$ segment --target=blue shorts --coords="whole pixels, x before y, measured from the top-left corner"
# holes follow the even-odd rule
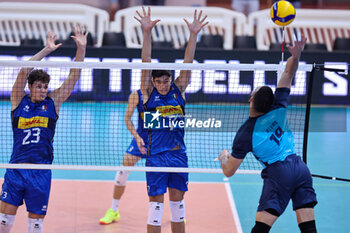
[[[188,191],[188,173],[181,173],[159,172],[146,172],[147,187],[148,195],[151,196],[155,196],[163,194],[167,192],[167,187],[176,189],[182,191]],[[153,155],[147,157],[146,162],[146,167],[188,167],[188,159],[185,150],[174,150],[163,152]]]
[[[304,162],[302,161],[300,156],[294,155],[290,155],[284,161],[280,161],[267,166],[262,172],[261,176],[264,180],[264,184],[258,207],[258,211],[262,211],[268,209],[274,209],[280,215],[284,212],[291,198],[293,205],[293,210],[296,210],[308,204],[308,206],[315,206],[317,203],[316,195],[312,185],[312,177],[309,170]]]
[[[5,202],[18,207],[22,205],[24,199],[27,209],[27,211],[35,214],[46,215],[48,205],[51,183],[51,170],[13,169],[7,169],[5,174],[3,186],[2,185],[1,201]]]
[[[146,152],[146,154],[142,154],[139,149],[138,147],[135,139],[133,139],[128,148],[126,151],[126,153],[130,154],[134,156],[142,158],[146,158],[147,154]]]

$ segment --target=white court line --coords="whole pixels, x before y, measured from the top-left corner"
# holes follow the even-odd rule
[[[237,232],[239,233],[243,233],[242,228],[240,222],[240,221],[236,207],[233,195],[230,185],[228,182],[225,182],[225,187],[227,194],[228,198],[231,208],[231,209],[235,223]]]

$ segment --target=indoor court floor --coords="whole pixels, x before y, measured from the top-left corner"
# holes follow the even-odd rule
[[[132,172],[124,195],[120,204],[121,219],[116,223],[105,226],[99,225],[98,221],[109,207],[111,203],[115,172],[109,171],[76,171],[54,170],[50,201],[47,215],[44,225],[44,233],[55,233],[116,232],[120,233],[133,232],[146,232],[148,205],[144,172]],[[196,233],[215,232],[219,233],[238,232],[249,232],[254,224],[255,215],[262,186],[262,181],[259,175],[237,174],[230,178],[226,179],[223,174],[207,174],[191,173],[190,178],[189,192],[185,195],[186,207],[187,232]],[[350,141],[350,108],[316,107],[311,110],[310,128],[308,148],[308,165],[313,174],[350,178],[349,167],[350,159],[348,145]],[[314,185],[319,203],[315,208],[316,221],[318,232],[323,233],[335,232],[340,233],[349,233],[350,223],[348,219],[350,215],[350,183],[340,181],[326,180],[314,178]],[[270,232],[275,233],[292,233],[299,232],[294,213],[290,204],[284,214],[278,219]],[[26,232],[27,220],[25,207],[21,206],[19,209],[12,233]],[[169,209],[166,203],[163,219],[163,232],[170,233]],[[2,119],[10,117],[9,111],[3,111],[9,104],[0,101]],[[0,129],[10,131],[10,126],[1,124]],[[3,147],[7,139],[0,138]],[[5,170],[0,170],[2,178]],[[1,149],[2,153],[7,150]]]

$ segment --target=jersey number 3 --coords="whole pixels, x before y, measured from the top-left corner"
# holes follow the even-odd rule
[[[31,129],[27,129],[22,132],[26,133],[26,135],[23,140],[22,145],[26,145],[32,143],[38,143],[40,140],[40,128],[33,128]],[[31,136],[35,137],[31,140],[29,140],[30,136]]]

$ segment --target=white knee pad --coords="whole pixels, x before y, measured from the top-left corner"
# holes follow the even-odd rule
[[[120,186],[125,186],[126,184],[126,182],[128,178],[130,171],[119,171],[116,173],[115,180],[115,185]]]
[[[148,220],[148,224],[150,225],[157,226],[161,226],[162,216],[163,216],[164,204],[159,202],[150,202],[149,205]]]
[[[42,233],[43,231],[43,219],[41,218],[38,219],[28,218],[28,233]]]
[[[5,233],[9,233],[11,229],[14,222],[15,216],[16,215],[11,215],[0,213],[0,232]]]
[[[180,200],[182,201],[169,201],[169,205],[171,213],[171,222],[183,222],[185,218],[185,205],[184,200]]]

